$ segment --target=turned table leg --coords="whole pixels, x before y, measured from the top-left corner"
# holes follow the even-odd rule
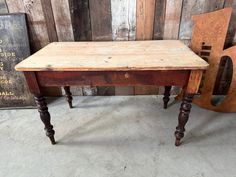
[[[73,98],[72,97],[72,93],[70,91],[70,87],[68,86],[64,86],[65,94],[67,98],[68,104],[69,102],[69,107],[72,108],[73,108],[72,103]]]
[[[35,100],[38,110],[40,114],[40,117],[45,126],[45,129],[44,127],[47,136],[48,136],[50,140],[53,145],[56,144],[54,137],[55,131],[54,132],[53,127],[50,122],[50,113],[49,115],[47,104],[45,98],[41,95],[35,95]]]
[[[165,86],[164,97],[163,96],[164,105],[164,109],[167,109],[167,106],[170,99],[169,96],[170,98],[170,94],[171,86]]]
[[[191,109],[191,105],[193,97],[193,94],[186,94],[183,99],[180,109],[180,111],[178,119],[178,126],[176,127],[175,136],[176,138],[175,145],[178,146],[181,144],[181,140],[184,136],[185,128],[185,126],[188,120]]]

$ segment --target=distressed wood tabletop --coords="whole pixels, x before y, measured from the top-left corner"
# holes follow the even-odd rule
[[[176,40],[157,40],[155,41],[131,41],[109,42],[55,42],[48,45],[23,61],[15,66],[16,70],[23,71],[111,71],[109,70],[117,71],[140,70],[185,70],[206,69],[208,65],[206,62],[193,52],[184,44],[180,41]]]

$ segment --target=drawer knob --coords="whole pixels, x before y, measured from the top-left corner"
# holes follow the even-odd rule
[[[129,78],[129,74],[127,73],[125,73],[125,78]]]

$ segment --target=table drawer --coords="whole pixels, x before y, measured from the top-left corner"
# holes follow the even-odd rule
[[[168,85],[183,86],[187,85],[188,80],[190,71],[186,70],[179,71],[175,70],[173,71],[67,71],[63,72],[47,71],[41,71],[35,72],[38,82],[40,86],[62,86],[66,85],[70,86],[74,85],[83,86],[91,85],[89,86],[131,86],[150,85],[154,85],[163,86]]]

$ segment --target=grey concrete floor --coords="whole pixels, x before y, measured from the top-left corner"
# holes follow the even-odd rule
[[[121,97],[74,97],[74,103],[77,108],[70,110],[64,98],[60,98],[52,102],[49,106],[58,144],[54,146],[50,145],[49,140],[44,136],[43,125],[39,119],[38,111],[34,109],[22,110],[0,110],[0,177],[160,177],[236,177],[236,114],[227,114],[212,112],[193,106],[190,119],[186,127],[186,135],[184,139],[184,143],[179,147],[174,147],[174,138],[173,134],[177,123],[177,117],[180,103],[172,103],[167,110],[162,110],[162,97],[150,96],[129,96]]]

